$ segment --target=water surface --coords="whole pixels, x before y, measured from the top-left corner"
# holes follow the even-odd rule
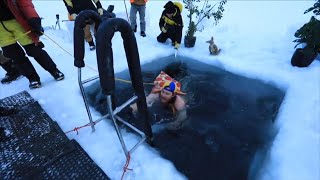
[[[266,84],[258,80],[248,78],[236,75],[218,68],[186,57],[181,57],[177,60],[172,56],[158,59],[142,66],[144,82],[151,83],[162,69],[172,77],[182,82],[182,90],[187,93],[188,105],[188,113],[189,117],[187,125],[181,130],[174,132],[170,132],[162,128],[163,124],[156,124],[156,120],[170,116],[170,113],[155,110],[154,108],[150,109],[151,119],[153,124],[154,139],[155,147],[163,157],[173,162],[176,168],[189,179],[205,179],[230,180],[255,179],[258,175],[263,165],[264,158],[276,134],[276,130],[273,123],[275,120],[280,106],[285,94],[277,88],[269,84]],[[102,94],[99,82],[96,82],[85,88],[88,95],[91,106],[103,114],[107,114],[106,97]],[[117,106],[121,104],[134,95],[131,84],[118,81],[116,81],[116,100]],[[139,128],[141,124],[137,123],[133,116],[126,112],[122,112],[121,116],[125,118]],[[129,72],[127,70],[116,74],[117,78],[130,80]],[[152,86],[146,84],[145,88],[146,96],[150,91]]]

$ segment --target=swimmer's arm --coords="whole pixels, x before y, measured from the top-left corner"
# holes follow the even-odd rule
[[[175,120],[178,122],[183,122],[186,118],[187,120],[187,110],[185,107],[184,109],[177,111],[176,114]]]
[[[175,109],[177,110],[176,115],[176,121],[181,121],[181,122],[185,120],[186,118],[187,120],[187,112],[186,103],[185,99],[180,96],[177,96],[177,98],[175,102]]]
[[[182,110],[186,109],[186,103],[184,99],[185,98],[180,97],[182,96],[177,95],[176,100],[174,105],[176,110],[178,111],[182,111]]]
[[[150,104],[158,100],[159,98],[159,93],[150,93],[146,98],[147,105],[148,104]]]
[[[146,97],[146,101],[147,105],[150,104],[151,104],[156,101],[159,97],[159,93],[151,93]],[[136,113],[138,111],[137,104],[135,103],[133,104],[130,105],[130,106],[132,110],[133,113]]]
[[[133,104],[131,104],[130,107],[132,109],[132,113],[136,113],[138,111],[137,106],[137,104],[135,103]]]
[[[167,129],[170,130],[178,130],[183,127],[184,124],[188,117],[187,116],[187,110],[186,108],[176,112],[175,119],[174,121],[167,124]]]

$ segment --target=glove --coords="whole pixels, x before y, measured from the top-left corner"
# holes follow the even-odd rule
[[[112,13],[114,9],[114,5],[109,5],[106,11],[111,13],[111,11]]]
[[[40,48],[41,48],[41,49],[45,47],[45,45],[40,41],[36,44],[35,45]]]
[[[98,10],[99,15],[102,16],[103,14],[103,10],[104,9],[100,8]]]
[[[167,33],[167,29],[164,27],[162,27],[161,30],[163,33]]]
[[[71,15],[72,19],[75,20],[77,16],[78,15],[74,13],[72,14]]]
[[[28,20],[28,24],[30,25],[32,29],[31,31],[35,34],[39,36],[43,35],[44,31],[44,30],[41,25],[41,19],[38,17],[34,17],[36,18],[32,18]]]
[[[180,44],[176,42],[174,46],[175,49],[178,49],[180,46]]]

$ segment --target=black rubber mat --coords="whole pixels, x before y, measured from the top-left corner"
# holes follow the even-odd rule
[[[16,95],[0,100],[0,105],[6,109],[14,108],[15,112],[10,115],[0,117],[0,164],[1,168],[0,175],[0,179],[69,179],[78,178],[109,179],[106,175],[90,158],[75,141],[70,141],[65,135],[56,122],[52,121],[51,119],[36,101],[25,91]]]
[[[106,175],[91,159],[87,154],[75,140],[71,141],[75,148],[75,150],[71,152],[67,153],[63,156],[55,161],[47,167],[46,166],[45,170],[38,174],[32,177],[32,179],[51,179],[54,177],[58,177],[62,179],[97,179],[101,180],[105,179],[109,179]]]
[[[7,107],[12,107],[10,106],[19,107],[23,107],[23,106],[32,102],[34,102],[34,99],[25,91],[22,92],[12,96],[10,96],[0,100],[0,106]]]

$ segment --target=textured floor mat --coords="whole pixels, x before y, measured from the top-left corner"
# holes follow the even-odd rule
[[[22,92],[12,96],[10,96],[0,100],[0,106],[7,107],[13,106],[16,107],[21,107],[32,102],[34,102],[34,99],[25,91]]]
[[[100,180],[109,179],[107,175],[96,165],[87,154],[75,140],[71,141],[75,148],[75,150],[66,154],[49,165],[40,173],[36,175],[33,176],[32,179],[51,179],[54,177],[58,177],[62,179],[98,179]]]
[[[0,153],[2,169],[0,175],[6,179],[9,178],[24,177],[35,172],[45,164],[49,163],[60,156],[62,154],[73,150],[73,147],[69,140],[59,129],[60,129],[42,109],[37,102],[32,102],[26,105],[17,113],[9,116],[1,117],[0,125],[5,133],[1,136],[0,147],[2,149]]]
[[[0,175],[0,179],[72,179],[77,178],[104,179],[108,179],[107,175],[94,163],[77,142],[69,140],[57,124],[46,113],[36,101],[25,91],[16,95],[0,100],[0,105],[5,108],[14,108],[15,112],[10,115],[0,117],[0,164],[1,168]]]

